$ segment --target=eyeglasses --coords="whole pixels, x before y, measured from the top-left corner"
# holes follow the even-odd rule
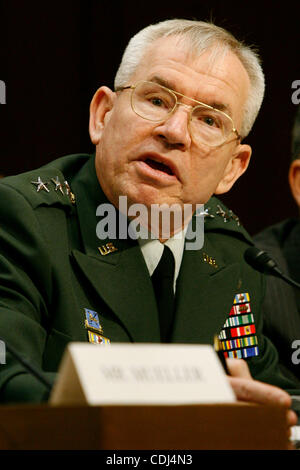
[[[131,105],[134,112],[139,116],[147,120],[155,122],[163,122],[169,118],[175,110],[177,106],[183,106],[190,108],[189,121],[189,127],[191,135],[196,143],[203,143],[212,147],[216,147],[225,143],[228,139],[231,133],[235,133],[238,141],[241,137],[237,131],[230,116],[223,112],[213,107],[188,97],[165,87],[155,82],[145,81],[140,81],[135,84],[119,88],[115,91],[122,91],[127,89],[131,89]],[[197,104],[194,106],[179,102],[177,96],[189,99]]]

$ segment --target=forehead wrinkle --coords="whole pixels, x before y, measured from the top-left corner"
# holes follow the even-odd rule
[[[164,78],[157,75],[155,75],[149,79],[151,81],[159,84],[160,85],[164,86],[164,87],[172,89],[172,91],[176,91],[176,87],[175,82],[171,81],[168,79],[164,79]]]
[[[185,97],[208,105],[220,111],[222,111],[228,114],[231,113],[231,109],[229,105],[219,102],[212,100],[207,100],[203,101],[184,95]],[[176,93],[177,92],[175,82],[171,81],[168,79],[164,79],[164,78],[157,75],[153,76],[149,80],[170,89]]]

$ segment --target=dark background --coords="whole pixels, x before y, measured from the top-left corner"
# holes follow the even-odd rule
[[[101,0],[87,1],[38,2],[9,0],[0,2],[0,79],[6,82],[7,104],[0,106],[0,173],[10,175],[35,168],[65,154],[93,151],[88,132],[89,103],[96,89],[103,84],[111,87],[123,50],[131,36],[143,27],[151,23],[170,18],[180,17],[189,19],[212,20],[217,24],[228,29],[239,38],[259,48],[266,77],[266,94],[261,112],[250,135],[246,140],[254,149],[251,164],[247,172],[223,200],[239,216],[246,227],[253,234],[266,226],[298,213],[289,191],[287,176],[290,157],[290,138],[296,107],[292,102],[292,82],[300,78],[300,5],[289,0],[285,2],[267,1],[195,1],[183,0],[179,3],[172,1],[120,1],[116,3]]]

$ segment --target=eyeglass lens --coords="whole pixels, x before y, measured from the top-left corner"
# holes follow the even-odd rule
[[[153,121],[164,121],[173,111],[177,102],[176,96],[171,92],[157,83],[144,81],[137,83],[132,94],[132,106],[134,111],[143,118]],[[225,142],[233,127],[232,122],[226,115],[216,110],[208,108],[204,106],[198,105],[193,108],[190,124],[190,128],[193,135],[194,139],[202,141],[208,144],[215,145]]]

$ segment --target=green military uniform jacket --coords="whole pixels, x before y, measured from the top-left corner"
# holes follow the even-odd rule
[[[107,201],[97,180],[94,165],[94,155],[72,155],[57,160],[37,170],[3,179],[0,184],[0,337],[13,346],[34,365],[45,373],[49,380],[54,381],[66,345],[72,341],[88,341],[88,332],[85,326],[85,308],[97,312],[104,336],[112,342],[160,342],[159,320],[152,284],[141,250],[136,240],[99,240],[95,231],[99,218],[96,214],[97,207]],[[176,288],[176,311],[171,342],[176,343],[195,343],[212,344],[214,335],[223,330],[237,294],[248,293],[253,319],[250,326],[257,340],[258,355],[247,359],[252,374],[256,379],[275,384],[287,389],[293,389],[293,384],[279,374],[277,367],[277,354],[272,344],[262,336],[262,303],[264,296],[264,278],[245,263],[242,253],[253,243],[235,217],[216,199],[212,198],[207,205],[208,213],[214,217],[206,216],[204,246],[199,250],[185,250]],[[41,401],[47,398],[46,389],[7,353],[6,364],[0,364],[0,397],[2,401]],[[104,247],[110,241],[117,250],[103,256],[98,247]]]

